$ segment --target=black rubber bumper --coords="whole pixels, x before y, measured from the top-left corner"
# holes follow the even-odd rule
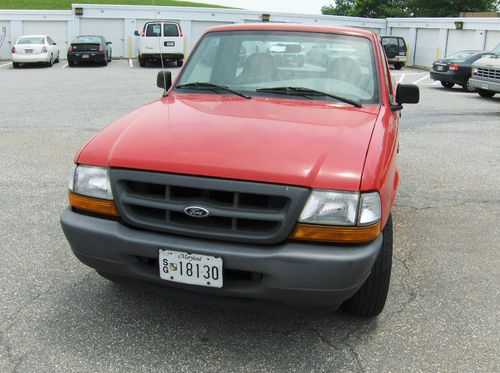
[[[209,299],[219,303],[260,301],[298,306],[337,308],[360,288],[370,273],[382,244],[382,236],[367,244],[353,246],[331,245],[292,241],[272,246],[254,245],[208,240],[204,240],[138,230],[126,226],[116,221],[87,216],[66,209],[61,217],[61,225],[73,251],[80,261],[108,277],[115,279],[139,280],[135,284],[162,290],[163,293],[191,298]],[[158,258],[160,248],[222,257],[224,267],[224,286],[220,289],[181,284],[161,280],[159,275]],[[247,277],[231,277],[235,274],[252,274]]]

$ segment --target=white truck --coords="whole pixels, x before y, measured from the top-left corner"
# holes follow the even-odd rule
[[[493,51],[494,55],[488,56],[477,60],[472,66],[472,74],[469,81],[472,88],[476,89],[477,93],[482,97],[493,97],[496,93],[500,93],[500,43]]]
[[[183,65],[184,55],[184,38],[181,27],[178,23],[170,21],[161,21],[159,20],[146,22],[141,30],[134,33],[138,38],[138,57],[140,66],[145,67],[147,61],[156,61],[175,62],[179,68]]]

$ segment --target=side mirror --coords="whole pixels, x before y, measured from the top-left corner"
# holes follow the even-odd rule
[[[55,43],[54,41],[53,45],[57,45],[56,41]]]
[[[111,41],[107,41],[106,44],[109,45],[113,43]]]
[[[136,30],[134,32],[135,37],[136,36],[140,36],[139,32]]]
[[[157,79],[157,87],[163,89],[165,90],[163,91],[168,91],[172,85],[172,81],[171,72],[166,70],[161,70],[163,71],[158,72]]]
[[[418,86],[414,84],[398,84],[396,91],[396,100],[397,104],[392,107],[393,111],[402,110],[402,104],[414,104],[419,103],[420,95]]]

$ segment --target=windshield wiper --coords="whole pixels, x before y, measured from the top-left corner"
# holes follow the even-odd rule
[[[289,86],[285,87],[281,87],[261,88],[256,89],[257,92],[267,92],[279,94],[284,94],[304,96],[304,97],[313,95],[316,96],[321,96],[330,97],[339,101],[353,105],[353,106],[361,108],[362,106],[359,102],[332,94],[308,88],[302,87],[294,87]]]
[[[207,82],[193,82],[191,83],[181,84],[176,86],[175,88],[179,88],[182,89],[186,88],[191,89],[207,89],[215,91],[219,90],[223,90],[227,92],[229,92],[246,99],[251,99],[252,97],[241,92],[232,89],[226,86]]]

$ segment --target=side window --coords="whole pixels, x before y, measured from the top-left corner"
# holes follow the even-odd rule
[[[157,37],[161,36],[161,25],[159,24],[148,24],[146,28],[146,37]]]
[[[406,47],[404,39],[400,38],[402,39],[399,39],[399,46],[402,47]]]
[[[384,79],[387,91],[388,91],[389,96],[389,100],[391,104],[395,104],[396,103],[394,93],[394,89],[393,89],[391,80],[390,76],[390,72],[388,69],[387,57],[384,52],[383,54],[384,64],[383,68],[384,72]]]
[[[167,37],[177,37],[179,36],[179,32],[177,24],[166,24],[168,23],[164,24],[164,36]]]
[[[48,35],[47,37],[47,42],[49,45],[53,45],[53,41]]]

